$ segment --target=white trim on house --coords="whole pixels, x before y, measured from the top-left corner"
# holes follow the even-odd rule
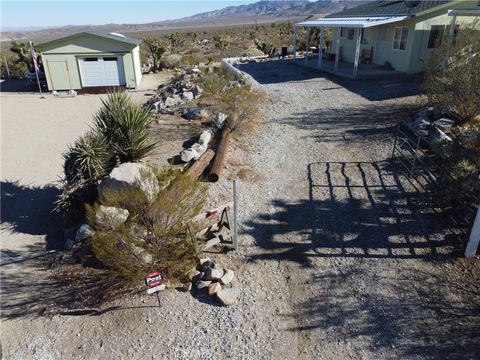
[[[366,28],[396,22],[402,21],[411,17],[409,16],[377,16],[373,17],[356,17],[334,18],[326,18],[308,21],[295,24],[296,27],[327,27],[336,28],[340,27],[357,28]]]

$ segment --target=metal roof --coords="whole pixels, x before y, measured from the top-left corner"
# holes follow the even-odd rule
[[[410,18],[410,16],[385,16],[381,17],[380,16],[376,17],[350,17],[346,18],[342,17],[336,18],[325,18],[309,21],[298,23],[294,26],[301,27],[329,27],[334,28],[338,27],[361,28],[366,28],[380,25],[390,23],[402,21],[406,19]]]
[[[66,41],[74,38],[87,35],[100,37],[124,43],[135,46],[138,46],[142,41],[135,38],[125,36],[121,34],[116,33],[102,32],[83,32],[49,41],[35,46],[40,49],[47,47],[58,42]]]
[[[454,1],[438,0],[430,0],[416,1],[404,0],[406,1],[398,0],[390,0],[388,1],[374,1],[354,7],[335,13],[325,16],[328,18],[349,17],[364,16],[368,16],[409,15],[413,15]]]

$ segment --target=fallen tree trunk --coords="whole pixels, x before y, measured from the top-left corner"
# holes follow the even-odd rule
[[[203,173],[205,169],[209,164],[215,155],[215,153],[212,149],[208,149],[205,153],[203,153],[199,159],[189,168],[185,174],[193,179],[197,178]]]
[[[230,137],[231,130],[226,127],[223,131],[222,135],[213,164],[212,169],[208,177],[209,181],[213,182],[217,182],[220,176],[221,172],[223,168],[224,161]]]

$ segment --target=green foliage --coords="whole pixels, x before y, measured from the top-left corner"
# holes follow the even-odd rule
[[[94,117],[95,128],[105,137],[111,149],[118,158],[121,163],[126,162],[138,161],[150,153],[154,148],[156,144],[150,133],[151,120],[151,116],[149,108],[136,104],[126,92],[115,92],[108,94],[107,100],[102,100],[102,107]]]
[[[453,41],[446,34],[441,46],[435,50],[428,65],[424,87],[430,104],[447,116],[454,117],[459,123],[464,123],[480,113],[480,38],[479,34],[480,22],[477,20],[466,26],[461,28]]]
[[[142,44],[142,46],[146,47],[152,59],[153,63],[153,69],[152,69],[154,72],[158,70],[158,65],[160,60],[162,56],[166,51],[167,50],[165,45],[157,39],[155,38],[144,38]]]
[[[102,134],[91,131],[86,134],[75,141],[73,145],[69,146],[68,151],[63,155],[64,161],[64,169],[65,177],[68,183],[74,183],[80,180],[90,183],[95,183],[108,174],[115,165],[114,159],[108,148],[107,140]]]
[[[180,173],[171,171],[156,173],[160,182],[164,182],[168,179],[169,185],[162,191],[154,201],[149,203],[140,191],[130,188],[108,192],[103,199],[103,205],[121,207],[129,210],[130,214],[126,223],[116,229],[106,229],[96,226],[94,219],[98,204],[87,207],[87,218],[96,231],[95,236],[91,239],[90,244],[96,258],[112,273],[123,280],[123,285],[129,286],[142,280],[146,273],[153,270],[160,271],[166,275],[168,279],[183,280],[187,271],[195,266],[196,256],[196,251],[186,230],[186,223],[202,209],[206,199],[206,188],[199,183]]]
[[[276,45],[269,41],[261,41],[255,40],[255,46],[266,55],[273,55],[276,51]]]
[[[171,45],[172,48],[174,49],[184,44],[185,42],[185,40],[184,35],[178,32],[173,32],[175,33],[170,34],[169,38]]]
[[[5,50],[7,51],[2,51],[2,56],[0,60],[0,78],[8,78],[9,76],[13,78],[19,78],[24,77],[28,69],[28,68],[24,62],[19,62],[17,56],[9,50]],[[7,69],[8,66],[8,71]]]
[[[228,38],[223,36],[214,36],[213,39],[215,46],[215,48],[219,49],[221,54],[220,54],[222,59],[224,56],[224,52],[229,46],[230,42]]]
[[[33,67],[33,62],[29,43],[25,42],[19,42],[12,40],[10,44],[10,50],[15,56],[15,62],[18,64],[24,64],[27,70]],[[41,59],[39,54],[37,54],[37,60],[40,64]]]
[[[182,59],[182,55],[176,54],[168,54],[162,58],[161,63],[162,68],[171,69],[173,69],[181,64]]]

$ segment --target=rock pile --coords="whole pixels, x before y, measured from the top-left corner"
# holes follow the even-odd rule
[[[198,142],[195,143],[189,148],[181,151],[180,157],[183,162],[188,162],[192,160],[198,160],[203,153],[208,149],[208,145],[212,138],[212,131],[210,129],[204,130],[199,137]]]
[[[229,306],[234,304],[239,294],[239,290],[233,287],[234,274],[233,270],[220,268],[214,262],[208,258],[200,259],[200,263],[195,270],[190,271],[188,275],[193,287],[198,290],[206,291],[211,296],[215,296],[224,306]]]
[[[453,140],[447,135],[455,124],[455,121],[450,119],[441,117],[436,115],[433,107],[421,109],[414,117],[410,117],[404,120],[402,124],[416,135],[422,138],[430,144],[441,142],[449,142]]]
[[[155,95],[148,101],[147,105],[150,105],[155,113],[166,114],[173,114],[173,109],[178,106],[201,97],[203,90],[200,86],[194,84],[192,80],[193,78],[197,77],[200,70],[197,68],[190,68],[185,70],[181,70],[182,74],[175,81],[168,85],[161,85],[157,90]]]

